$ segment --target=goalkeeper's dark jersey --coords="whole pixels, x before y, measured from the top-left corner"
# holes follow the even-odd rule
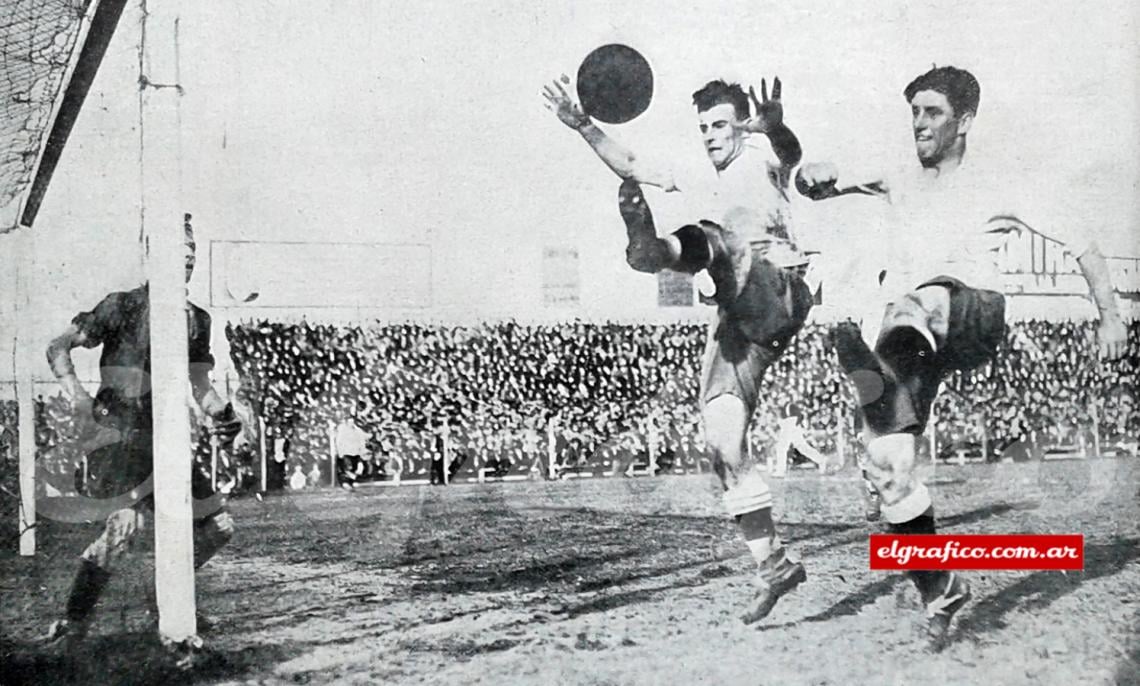
[[[88,494],[97,497],[119,496],[147,479],[153,470],[150,368],[149,288],[144,285],[130,291],[108,294],[92,311],[80,313],[72,321],[92,347],[102,346],[100,361],[100,387],[95,399],[94,408],[96,422],[105,429],[88,455],[88,470],[90,477],[86,486]],[[210,317],[206,311],[188,302],[187,315],[189,363],[212,369],[214,360],[210,350]]]

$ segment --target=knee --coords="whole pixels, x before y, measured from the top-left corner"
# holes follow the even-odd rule
[[[222,512],[210,518],[210,538],[221,544],[225,544],[233,537],[234,531],[234,521],[232,515],[228,512]]]
[[[109,515],[106,521],[105,529],[114,541],[124,541],[128,540],[138,531],[142,524],[140,515],[134,509],[122,509],[116,511]]]
[[[942,329],[940,334],[945,335],[945,308],[939,306],[936,291],[946,292],[944,288],[934,288],[908,293],[897,302],[888,306],[883,323],[883,332],[876,346],[876,351],[887,360],[895,364],[904,363],[914,357],[926,357],[938,349],[936,329]]]
[[[915,461],[917,436],[909,433],[891,433],[883,435],[871,437],[866,446],[869,462],[876,467],[892,471],[909,471],[913,469]]]
[[[122,509],[114,512],[107,517],[102,535],[85,550],[81,557],[85,560],[91,562],[104,569],[108,569],[117,563],[120,558],[128,551],[137,532],[143,523],[141,515],[131,509]]]
[[[723,471],[739,469],[743,462],[743,449],[739,440],[734,437],[718,436],[707,439],[706,448],[707,454],[714,469],[719,473]]]
[[[733,395],[723,394],[713,399],[704,407],[703,416],[707,453],[715,470],[734,470],[740,467],[743,459],[744,441],[747,427],[748,413],[743,401]]]
[[[867,473],[870,480],[880,492],[887,503],[907,497],[917,484],[915,473],[916,438],[913,434],[895,433],[873,438],[867,445]]]
[[[655,273],[659,270],[659,266],[653,256],[643,245],[638,242],[633,242],[626,247],[626,259],[627,263],[633,270],[644,273]]]
[[[924,311],[928,313],[928,326],[931,332],[937,337],[944,337],[947,332],[950,315],[952,296],[951,290],[944,286],[931,285],[919,288],[914,294]]]

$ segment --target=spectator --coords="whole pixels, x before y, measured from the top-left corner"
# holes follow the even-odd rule
[[[358,402],[354,413],[344,416],[335,429],[333,449],[336,459],[338,478],[341,486],[347,490],[355,490],[358,479],[364,471],[365,458],[367,451],[368,433],[360,427],[359,422],[366,409],[364,402]]]
[[[538,430],[538,454],[547,454],[547,422],[552,420],[556,469],[602,473],[600,446],[621,444],[623,434],[643,426],[654,413],[662,415],[659,454],[674,454],[687,469],[695,469],[701,460],[697,395],[697,369],[707,329],[702,323],[629,324],[570,322],[529,326],[507,321],[462,327],[407,323],[342,326],[262,321],[226,326],[232,357],[241,382],[235,409],[265,421],[270,487],[284,488],[286,477],[279,455],[302,465],[316,486],[328,451],[328,426],[341,421],[338,410],[365,402],[353,419],[387,458],[400,457],[405,478],[429,476],[432,450],[424,450],[437,440],[430,419],[448,414],[451,455],[467,457],[472,472],[484,466],[523,475],[531,465]],[[1129,355],[1113,367],[1095,365],[1089,323],[1028,321],[1011,325],[1010,350],[992,365],[950,378],[933,409],[940,442],[981,442],[983,430],[993,453],[1033,434],[1067,442],[1098,430],[1102,453],[1134,442],[1139,434],[1140,325],[1132,323]],[[801,427],[820,453],[835,454],[840,431],[849,446],[855,445],[854,402],[827,341],[827,327],[813,324],[794,339],[795,350],[774,364],[767,399],[754,419],[749,441],[757,458],[778,438],[779,408],[793,401],[801,408]],[[36,440],[43,453],[74,431],[61,396],[37,402]],[[10,450],[1,475],[16,489],[16,406],[0,402],[0,422]],[[257,421],[244,422],[252,431],[244,457],[235,462],[256,481]],[[505,440],[507,435],[526,436],[523,441]],[[514,454],[515,442],[523,447],[523,456]],[[982,399],[968,404],[962,396]]]
[[[294,470],[289,479],[289,485],[291,490],[296,491],[304,490],[307,480],[300,464],[294,465]]]

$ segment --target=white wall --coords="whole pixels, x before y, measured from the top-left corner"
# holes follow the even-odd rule
[[[702,4],[679,2],[450,3],[439,0],[410,4],[331,0],[295,3],[244,0],[224,3],[185,3],[182,25],[183,113],[183,196],[203,246],[213,239],[426,242],[433,246],[433,317],[551,316],[540,307],[542,246],[571,243],[581,251],[581,307],[555,316],[622,317],[659,316],[654,278],[629,271],[623,262],[624,232],[615,207],[617,180],[542,105],[540,86],[563,71],[571,73],[589,49],[613,40],[629,42],[650,57],[658,80],[653,105],[644,116],[611,132],[650,159],[687,169],[704,165],[688,96],[708,78],[722,76],[753,82],[778,74],[784,82],[785,107],[811,159],[830,158],[855,169],[911,159],[907,110],[900,93],[906,82],[934,62],[970,67],[983,83],[982,107],[970,141],[1013,158],[1020,168],[1038,169],[1093,209],[1106,253],[1136,254],[1140,134],[1137,26],[1140,7],[1129,0],[1076,0],[841,3],[813,0],[781,5],[725,0]],[[91,307],[105,292],[140,282],[136,16],[126,13],[45,200],[36,228],[35,345],[41,348],[77,311]],[[804,241],[843,256],[874,248],[874,222],[865,203],[798,209]],[[653,197],[664,228],[688,219],[681,205]],[[9,242],[0,236],[0,277],[13,273]],[[10,339],[0,335],[0,377],[9,376]],[[193,298],[204,302],[206,280],[199,275],[190,288]],[[10,331],[8,298],[2,298],[3,330]],[[385,317],[424,313],[374,312]]]

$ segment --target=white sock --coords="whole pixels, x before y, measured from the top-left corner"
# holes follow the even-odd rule
[[[773,554],[781,549],[782,545],[778,536],[772,536],[751,540],[747,540],[746,544],[749,548],[754,559],[758,565],[762,565],[766,563]]]

